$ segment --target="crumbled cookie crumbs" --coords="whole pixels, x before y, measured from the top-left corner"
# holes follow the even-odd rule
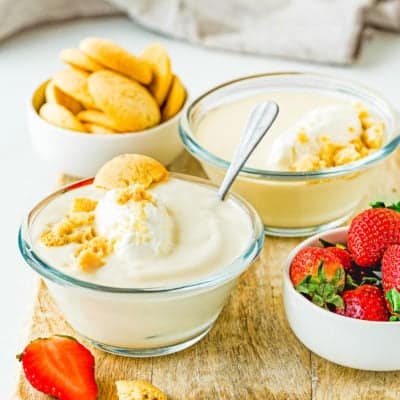
[[[45,246],[50,247],[61,246],[65,245],[69,243],[67,236],[60,236],[51,230],[47,230],[42,233],[42,234],[40,238],[41,241]]]
[[[343,165],[348,163],[353,162],[361,158],[361,157],[360,153],[356,150],[354,145],[352,145],[344,147],[336,152],[334,156],[334,160],[335,166]]]
[[[362,135],[362,139],[370,149],[377,149],[381,147],[382,146],[383,138],[383,128],[379,125],[374,125],[370,127],[363,131]]]
[[[104,258],[113,252],[113,244],[106,239],[98,236],[94,226],[95,218],[94,211],[97,205],[97,201],[86,198],[75,198],[71,210],[62,220],[45,231],[41,236],[41,241],[44,245],[49,247],[62,246],[69,244],[75,244],[79,245],[74,255],[77,260],[77,264],[84,272],[92,272],[105,264]]]
[[[144,187],[139,185],[138,185],[134,187],[130,187],[121,191],[117,199],[116,200],[117,204],[122,205],[126,204],[127,203],[132,200],[136,202],[144,201],[153,202],[154,202],[154,200],[150,193],[146,191]]]
[[[98,202],[95,200],[88,198],[75,198],[73,201],[72,212],[89,212],[94,211],[96,207]]]
[[[135,240],[136,244],[142,244],[147,242],[151,239],[149,230],[146,222],[147,220],[146,218],[145,203],[140,203],[140,207],[138,211],[139,211],[133,225],[133,228],[136,234],[135,236]]]
[[[318,156],[312,155],[305,155],[302,157],[290,167],[294,171],[312,171],[320,169],[320,160]]]
[[[367,156],[373,151],[380,148],[383,144],[384,130],[384,123],[370,116],[369,111],[363,104],[359,103],[354,106],[358,112],[358,116],[362,127],[362,131],[359,137],[354,139],[349,143],[345,145],[336,145],[331,142],[331,138],[327,135],[322,135],[318,138],[322,146],[318,155],[306,154],[290,166],[291,171],[314,171],[326,168],[338,166],[353,162]],[[308,143],[309,137],[303,128],[297,135],[297,141],[302,144]],[[347,129],[349,133],[354,133],[355,127],[351,126]]]
[[[298,133],[297,138],[298,142],[304,144],[309,143],[309,138],[305,131],[303,130],[302,130]]]
[[[105,238],[100,236],[97,236],[84,243],[76,249],[75,253],[73,254],[76,256],[80,255],[80,253],[86,250],[89,250],[97,254],[101,257],[104,257],[111,253],[113,249],[113,244],[109,240]]]
[[[86,250],[81,252],[77,258],[78,265],[79,265],[81,269],[85,272],[93,272],[104,265],[105,263],[103,259],[97,254],[89,250]]]

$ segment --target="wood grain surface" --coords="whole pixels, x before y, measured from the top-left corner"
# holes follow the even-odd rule
[[[164,391],[170,400],[207,399],[226,400],[230,399],[295,400],[334,400],[338,399],[361,400],[400,399],[400,373],[377,373],[353,370],[335,365],[311,353],[293,335],[285,319],[281,294],[281,271],[287,254],[301,239],[266,238],[265,247],[259,260],[244,273],[212,331],[198,344],[178,354],[150,359],[133,359],[114,356],[92,348],[96,361],[96,376],[100,390],[99,400],[117,400],[114,381],[118,379],[147,379]],[[76,335],[65,321],[42,281],[39,286],[28,339],[59,333]],[[400,157],[398,153],[380,167],[380,179],[373,183],[370,191],[362,206],[369,200],[383,196],[387,198],[400,191]],[[15,399],[32,400],[43,400],[48,398],[31,388],[21,373],[16,392]],[[188,155],[183,154],[173,166],[172,170],[202,175],[201,167]],[[62,182],[66,183],[71,178],[63,177]]]

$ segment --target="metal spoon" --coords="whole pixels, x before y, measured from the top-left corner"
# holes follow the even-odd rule
[[[250,113],[249,117],[232,161],[219,188],[218,194],[222,202],[223,201],[239,172],[262,139],[271,127],[279,112],[279,107],[274,101],[268,101],[257,104]]]

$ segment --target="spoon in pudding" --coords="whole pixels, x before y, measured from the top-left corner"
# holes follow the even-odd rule
[[[245,128],[241,136],[240,141],[233,158],[218,191],[218,195],[221,201],[223,201],[237,176],[248,159],[273,124],[279,112],[279,106],[272,101],[258,103],[252,110],[246,123]]]

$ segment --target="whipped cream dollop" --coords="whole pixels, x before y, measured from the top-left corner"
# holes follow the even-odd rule
[[[303,171],[316,170],[345,164],[356,160],[368,155],[369,150],[380,147],[383,134],[383,124],[370,118],[366,109],[354,104],[343,104],[316,108],[308,113],[295,124],[279,136],[272,144],[267,155],[267,169]]]
[[[166,207],[155,194],[151,194],[138,185],[133,185],[127,188],[108,190],[99,201],[95,211],[95,226],[98,234],[113,242],[115,255],[126,259],[137,260],[143,260],[162,255],[167,255],[172,250],[174,243],[174,222]]]

